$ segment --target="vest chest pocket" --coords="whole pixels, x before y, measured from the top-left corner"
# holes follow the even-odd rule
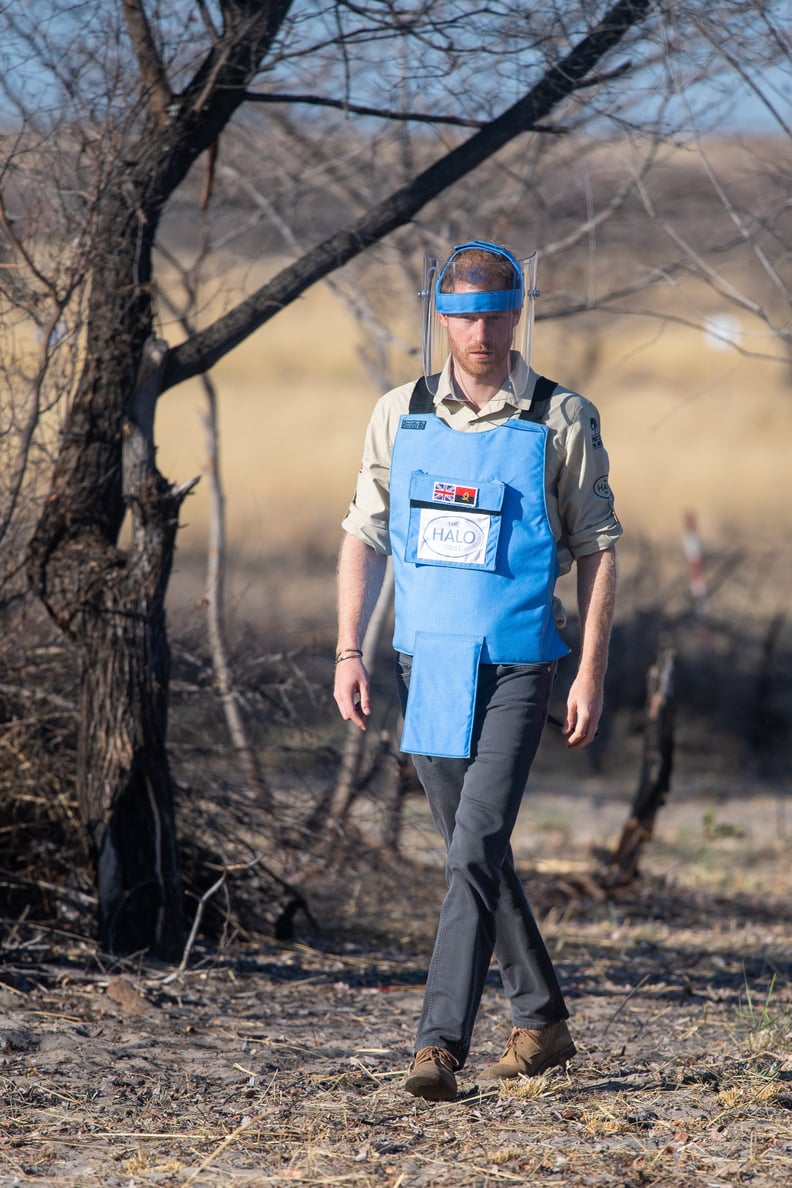
[[[473,483],[417,471],[411,475],[409,493],[409,519],[405,550],[405,561],[418,565],[446,566],[495,572],[505,487],[499,480]]]

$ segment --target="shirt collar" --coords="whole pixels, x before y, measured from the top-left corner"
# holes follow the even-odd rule
[[[511,353],[512,370],[504,385],[480,411],[480,415],[486,415],[500,411],[508,405],[519,411],[530,409],[534,391],[538,376],[526,363],[523,357],[516,352]],[[456,394],[451,377],[451,357],[449,356],[439,377],[437,392],[434,399],[435,406],[444,401],[449,403],[462,404],[467,403]]]

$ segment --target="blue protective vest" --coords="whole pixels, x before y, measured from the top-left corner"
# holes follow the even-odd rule
[[[479,663],[512,664],[554,661],[569,651],[556,630],[552,609],[553,592],[558,572],[556,547],[545,505],[545,455],[548,429],[543,425],[515,418],[492,430],[465,433],[453,430],[434,414],[410,414],[401,417],[392,453],[390,483],[390,532],[395,578],[395,648],[414,657],[402,744],[404,751],[453,757],[469,756]]]

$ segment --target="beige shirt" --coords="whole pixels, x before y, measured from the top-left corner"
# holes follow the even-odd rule
[[[556,543],[560,574],[570,571],[573,559],[607,549],[619,539],[623,531],[614,511],[612,494],[608,483],[609,460],[601,438],[598,412],[593,404],[581,396],[559,386],[549,402],[542,420],[549,430],[545,474],[547,514]],[[400,417],[407,412],[414,385],[414,381],[387,392],[375,406],[367,430],[356,492],[341,527],[381,553],[389,553],[389,486],[391,453]],[[513,372],[516,389],[524,394],[516,396],[510,379],[480,412],[454,394],[448,362],[441,374],[434,402],[436,414],[450,427],[463,432],[481,432],[497,427],[529,406],[538,376],[518,358]]]

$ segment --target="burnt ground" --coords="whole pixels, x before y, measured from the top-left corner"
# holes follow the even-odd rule
[[[54,718],[37,750],[25,742],[23,713],[5,730],[4,770],[28,840],[13,871],[0,879],[6,900],[0,949],[0,1186],[222,1188],[240,1185],[341,1185],[396,1188],[530,1184],[568,1188],[764,1188],[789,1184],[792,1164],[792,785],[789,781],[790,642],[772,652],[763,622],[750,620],[755,566],[731,570],[730,602],[722,586],[709,651],[665,596],[661,623],[644,609],[628,570],[612,656],[611,727],[602,731],[601,747],[574,758],[546,731],[514,840],[517,861],[564,984],[579,1053],[567,1071],[501,1088],[478,1075],[503,1047],[510,1025],[493,969],[456,1103],[431,1105],[402,1093],[443,886],[442,857],[420,794],[406,798],[399,854],[383,849],[381,787],[356,803],[346,828],[321,855],[293,849],[289,859],[311,906],[289,943],[269,940],[263,925],[268,906],[253,876],[234,875],[214,897],[217,923],[185,953],[185,969],[101,954],[90,937],[95,903],[74,846],[74,809],[67,786],[73,717]],[[325,720],[332,663],[331,622],[296,632],[291,604],[278,619],[281,573],[266,600],[280,648],[296,639],[317,653],[313,669],[272,657],[256,636],[243,639],[236,663],[246,700],[271,726],[262,746],[281,816],[303,820],[336,776],[342,738]],[[240,796],[227,746],[212,748],[222,714],[211,698],[212,670],[190,641],[177,650],[171,742],[181,785],[181,831],[229,863],[252,858],[272,821]],[[595,879],[599,848],[613,846],[626,817],[638,776],[645,667],[672,628],[682,661],[673,782],[633,884],[604,896]],[[314,721],[294,712],[300,689],[316,707]],[[661,572],[648,567],[646,602],[653,608]],[[782,574],[776,605],[786,607],[790,579]],[[198,891],[210,887],[216,875],[204,868]],[[327,568],[315,602],[327,604]]]
[[[406,1096],[400,1088],[410,1051],[442,885],[441,862],[419,798],[408,802],[401,858],[351,843],[337,852],[334,879],[325,869],[311,897],[321,929],[305,925],[289,944],[243,938],[193,949],[184,973],[145,960],[112,962],[84,940],[22,918],[5,934],[0,1023],[0,1184],[73,1186],[376,1185],[404,1188],[445,1185],[682,1186],[783,1185],[792,1165],[792,921],[786,800],[780,793],[736,788],[716,802],[687,788],[664,809],[637,882],[606,899],[589,883],[592,838],[612,837],[625,804],[594,776],[573,796],[547,784],[528,800],[516,837],[518,859],[566,988],[579,1054],[567,1070],[502,1088],[479,1080],[482,1065],[500,1052],[509,1027],[495,972],[491,974],[457,1102],[433,1105]]]

